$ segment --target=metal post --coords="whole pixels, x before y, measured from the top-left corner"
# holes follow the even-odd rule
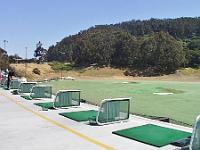
[[[3,40],[4,45],[4,49],[7,53],[6,48],[6,43],[8,43],[8,41],[7,40]],[[9,64],[7,64],[7,68],[9,68]]]
[[[27,71],[27,51],[28,47],[25,47],[25,77],[26,79]]]
[[[7,40],[3,40],[4,45],[4,49],[6,52],[6,43],[8,43],[8,41]]]
[[[63,68],[61,68],[61,81],[62,79],[63,74],[62,76]]]

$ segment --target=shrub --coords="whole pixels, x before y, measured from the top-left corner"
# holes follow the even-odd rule
[[[40,70],[38,68],[34,68],[32,72],[39,75],[41,74]]]
[[[72,70],[72,66],[69,64],[67,64],[59,62],[56,62],[51,64],[51,68],[56,71],[59,70],[63,70],[67,71]]]

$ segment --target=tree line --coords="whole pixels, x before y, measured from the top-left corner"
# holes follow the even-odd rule
[[[173,72],[185,62],[185,53],[183,49],[182,42],[177,40],[173,37],[167,33],[163,32],[154,33],[141,37],[137,37],[130,34],[130,33],[118,28],[101,28],[92,28],[88,30],[80,32],[79,34],[67,37],[60,42],[56,45],[49,48],[47,57],[49,61],[67,61],[72,63],[77,66],[88,66],[92,64],[95,64],[99,66],[109,66],[121,68],[121,67],[136,68],[140,69],[153,68],[158,71],[163,72]]]
[[[69,62],[77,66],[87,66],[94,64],[101,66],[123,67],[144,70],[150,68],[158,72],[166,72],[170,73],[173,72],[180,67],[199,67],[200,63],[200,18],[190,18],[167,19],[134,20],[131,21],[108,25],[99,25],[80,32],[77,34],[66,37],[55,45],[50,46],[47,53],[47,60],[52,61]]]
[[[138,20],[134,20],[126,22],[118,23],[119,24],[110,25],[111,27],[115,27],[120,28],[126,31],[135,36],[142,36],[153,33],[162,31],[165,32],[169,33],[169,34],[178,39],[192,38],[192,37],[196,36],[200,36],[200,17],[193,18],[189,17],[181,17],[183,18],[169,19],[154,19],[154,18],[147,20],[142,20],[144,21]]]

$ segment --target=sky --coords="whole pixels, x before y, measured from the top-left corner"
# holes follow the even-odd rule
[[[37,42],[41,40],[44,48],[48,49],[49,46],[54,45],[65,37],[71,35],[78,33],[80,31],[96,25],[108,24],[112,24],[135,19],[139,19],[141,20],[153,18],[167,18],[190,17],[196,17],[200,16],[200,0],[0,0],[0,47],[4,48],[4,40],[8,41],[6,44],[6,50],[10,56],[10,54],[17,54],[24,58],[25,56],[25,47],[27,47],[28,54],[28,58],[32,58]]]

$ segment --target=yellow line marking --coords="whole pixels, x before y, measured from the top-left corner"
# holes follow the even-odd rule
[[[46,120],[46,121],[55,125],[65,130],[66,131],[70,132],[75,135],[81,138],[94,144],[99,146],[104,149],[110,150],[114,150],[115,149],[98,141],[87,136],[72,129],[57,122],[45,116],[30,109],[22,104],[18,101],[17,101],[13,98],[7,95],[1,94],[2,95],[7,98],[11,101],[13,102],[22,108],[29,112],[30,112],[38,117],[44,119],[42,120]]]

